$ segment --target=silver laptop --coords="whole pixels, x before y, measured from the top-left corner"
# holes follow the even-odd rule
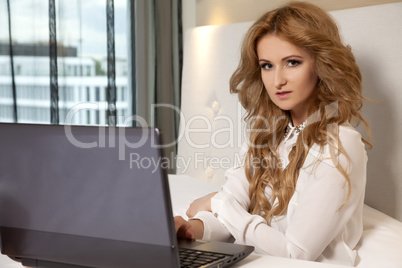
[[[193,267],[197,264],[202,267],[223,267],[243,259],[253,251],[253,247],[224,243],[208,243],[201,241],[177,241],[175,234],[167,174],[162,165],[167,159],[162,156],[160,145],[160,134],[156,128],[119,128],[17,124],[1,123],[0,128],[0,217],[1,253],[21,262],[25,266],[40,267]],[[180,261],[179,255],[201,256],[203,250],[214,251],[196,263]],[[184,245],[185,249],[179,248],[179,244]]]

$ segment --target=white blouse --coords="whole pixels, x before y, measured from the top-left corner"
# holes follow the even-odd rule
[[[244,167],[240,166],[229,169],[226,173],[227,181],[223,186],[220,192],[211,199],[211,206],[212,212],[201,211],[193,218],[202,220],[204,224],[204,233],[203,240],[229,240],[234,238],[236,243],[254,245],[256,253],[285,257],[349,265],[354,266],[357,254],[354,249],[359,241],[363,231],[362,214],[365,193],[367,154],[360,135],[350,124],[339,126],[339,139],[350,160],[349,163],[344,155],[339,155],[338,160],[341,165],[348,173],[351,184],[351,194],[346,204],[342,207],[348,192],[348,185],[345,178],[334,165],[329,152],[329,145],[325,146],[323,153],[317,145],[313,145],[300,171],[295,191],[288,206],[286,214],[274,218],[269,226],[263,216],[248,214],[248,208],[250,204],[249,192],[249,183],[245,175]],[[284,140],[280,145],[279,152],[280,157],[286,167],[289,153],[295,144],[298,134],[295,127],[291,128]],[[266,195],[270,197],[271,191],[267,186]],[[243,148],[243,154],[248,148]]]

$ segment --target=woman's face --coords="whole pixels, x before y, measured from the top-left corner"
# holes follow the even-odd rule
[[[261,38],[257,44],[257,51],[261,73],[262,80],[270,98],[273,103],[283,110],[290,111],[293,123],[296,126],[302,123],[307,119],[309,106],[314,99],[318,78],[314,71],[314,62],[312,56],[304,50],[272,34],[268,34]]]

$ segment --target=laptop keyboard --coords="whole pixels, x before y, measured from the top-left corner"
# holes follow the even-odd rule
[[[226,257],[226,255],[221,254],[212,252],[200,251],[189,249],[181,248],[179,249],[180,267],[183,268],[202,267]]]

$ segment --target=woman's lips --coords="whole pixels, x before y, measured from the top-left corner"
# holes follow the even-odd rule
[[[287,97],[291,94],[291,91],[279,91],[281,92],[277,92],[276,95],[277,95],[279,99],[283,99]]]

